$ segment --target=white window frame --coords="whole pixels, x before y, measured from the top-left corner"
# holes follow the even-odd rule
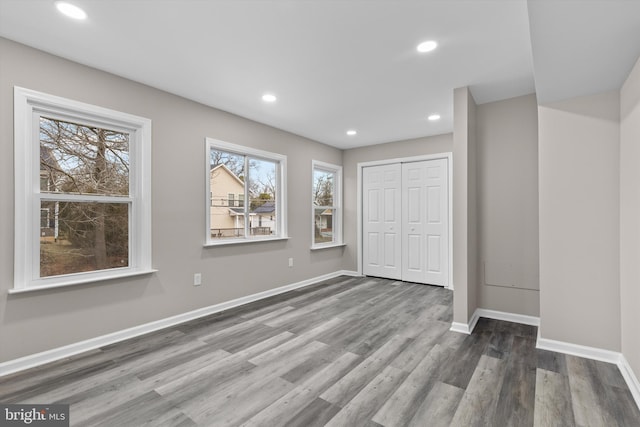
[[[335,247],[344,246],[343,237],[343,225],[342,174],[342,166],[332,164],[316,160],[312,160],[311,185],[311,249],[314,250]],[[330,242],[315,244],[315,209],[313,193],[314,187],[314,176],[316,170],[324,172],[334,173],[334,182],[333,207],[335,210],[335,218],[332,218],[333,224],[333,233],[334,241]]]
[[[287,217],[287,156],[223,141],[207,137],[205,141],[205,179],[206,185],[205,194],[206,218],[205,241],[204,246],[215,246],[279,240],[288,240]],[[212,191],[210,181],[210,153],[212,149],[223,151],[243,156],[271,161],[277,163],[276,190],[276,225],[278,233],[276,236],[251,236],[246,232],[243,238],[211,239],[211,217],[210,212]],[[243,208],[250,209],[248,185],[248,179],[245,185]],[[249,226],[249,216],[246,215],[245,232]],[[245,162],[245,171],[247,168],[247,162]]]
[[[53,288],[151,273],[157,270],[152,269],[151,218],[151,120],[141,117],[15,86],[14,91],[14,146],[15,188],[15,236],[14,287],[8,292],[15,293]],[[125,130],[130,133],[129,150],[130,162],[129,195],[121,197],[102,196],[101,202],[117,201],[129,203],[129,262],[127,267],[76,273],[47,277],[39,277],[40,267],[40,200],[90,201],[81,195],[40,193],[39,171],[40,159],[39,122],[35,119],[41,114],[71,120],[77,123],[116,129]]]

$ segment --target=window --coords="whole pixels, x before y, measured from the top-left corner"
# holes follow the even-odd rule
[[[16,199],[14,291],[69,285],[151,272],[150,138],[152,122],[146,119],[17,87],[14,91],[15,113],[15,141]]]
[[[211,245],[248,242],[259,240],[287,238],[286,219],[286,156],[207,138],[206,145],[207,193],[210,199],[207,204],[207,219],[206,244]]]
[[[43,229],[50,228],[50,216],[49,209],[41,209],[40,211],[41,213],[40,228]],[[41,232],[44,233],[44,231]]]
[[[317,161],[312,161],[312,180],[313,184],[312,191],[312,221],[313,227],[312,248],[318,248],[342,245],[342,197],[341,193],[342,185],[342,167]]]

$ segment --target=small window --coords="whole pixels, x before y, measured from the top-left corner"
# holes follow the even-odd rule
[[[150,192],[150,120],[16,87],[15,92],[16,216],[16,242],[15,289],[50,287],[151,272]]]
[[[49,209],[41,209],[40,212],[41,213],[40,220],[40,227],[41,229],[45,229],[50,228],[50,214]]]
[[[340,245],[342,244],[342,195],[342,167],[317,161],[313,161],[312,166],[313,171],[312,176],[312,180],[313,184],[312,189],[312,248],[317,248]]]
[[[210,196],[207,212],[207,244],[218,244],[270,239],[286,238],[286,189],[285,185],[286,167],[286,156],[254,149],[207,138],[207,192]]]

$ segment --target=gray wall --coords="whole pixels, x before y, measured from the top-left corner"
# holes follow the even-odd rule
[[[467,89],[468,128],[467,139],[468,168],[467,173],[467,225],[468,229],[467,242],[467,290],[468,294],[467,301],[467,308],[468,316],[471,317],[479,306],[478,300],[480,273],[480,260],[478,206],[478,165],[479,161],[478,156],[477,125],[477,107],[471,92]],[[456,297],[454,289],[454,298]]]
[[[539,317],[538,182],[538,163],[537,102],[535,94],[505,100],[477,106],[478,176],[478,190],[480,258],[480,277],[478,293],[478,306],[482,308]]]
[[[311,252],[310,188],[312,159],[342,165],[342,151],[168,94],[164,92],[58,58],[4,39],[0,39],[0,175],[0,218],[0,344],[0,362],[120,330],[170,316],[329,273],[342,269],[342,248]],[[150,118],[153,122],[153,265],[159,272],[149,276],[15,295],[6,294],[13,284],[13,89],[15,85]],[[288,211],[290,240],[210,248],[203,248],[205,220],[204,195],[205,190],[204,141],[206,136],[288,155]],[[194,272],[202,272],[203,286],[192,286]],[[288,257],[294,257],[295,267],[288,269]]]
[[[476,134],[476,104],[467,86],[454,90],[453,176],[453,270],[454,296],[454,322],[468,324],[477,307],[478,269],[479,260],[478,245],[477,214],[477,157]]]
[[[541,337],[620,352],[620,336],[619,237],[620,212],[619,183],[620,160],[619,91],[605,93],[539,106],[539,179],[540,297]]]
[[[344,250],[343,269],[348,270],[357,270],[357,164],[363,162],[392,159],[450,152],[453,150],[452,134],[441,135],[414,139],[345,150],[343,157],[344,193],[344,238],[347,245]]]
[[[636,377],[640,377],[640,334],[637,329],[640,324],[640,166],[640,61],[639,59],[621,90],[621,124],[620,169],[620,286],[621,308],[621,330],[622,352],[635,373]]]

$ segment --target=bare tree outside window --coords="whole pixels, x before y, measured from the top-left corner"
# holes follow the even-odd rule
[[[318,206],[333,206],[334,173],[320,170],[314,170],[314,184],[313,189],[314,203]]]
[[[117,199],[129,197],[129,136],[127,132],[92,126],[41,116],[39,123],[40,151],[40,192],[59,196],[49,197],[41,202],[41,211],[47,213],[47,221],[41,221],[40,240],[40,276],[44,277],[129,266],[129,204],[127,200],[118,203]],[[64,195],[81,195],[92,196],[94,200],[73,201]]]
[[[223,165],[231,171],[234,175],[244,181],[244,156],[233,153],[217,150],[210,150],[210,165],[212,170],[219,165]]]
[[[327,171],[315,169],[313,173],[313,193],[314,215],[314,244],[332,242],[334,241],[333,224],[333,218],[335,217],[334,198],[334,173]]]

